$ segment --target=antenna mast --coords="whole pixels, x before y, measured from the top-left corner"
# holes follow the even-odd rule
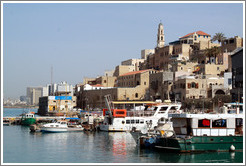
[[[51,95],[53,95],[53,83],[52,85],[53,77],[53,66],[51,66]]]

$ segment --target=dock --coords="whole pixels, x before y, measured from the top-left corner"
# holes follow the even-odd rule
[[[53,121],[51,120],[58,119],[67,118],[63,116],[44,116],[42,117],[35,117],[36,121],[39,123],[48,123]],[[21,118],[23,117],[19,116],[17,117],[3,117],[3,122],[9,122],[11,124],[16,125],[20,125],[21,123]]]

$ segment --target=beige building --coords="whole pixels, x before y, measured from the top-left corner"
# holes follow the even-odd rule
[[[122,60],[121,65],[126,66],[134,66],[135,67],[134,71],[138,71],[140,66],[141,65],[139,64],[144,62],[144,59],[131,59],[127,60],[123,61]]]
[[[182,37],[179,38],[181,39],[179,39],[181,43],[190,44],[192,44],[202,42],[206,42],[211,40],[211,35],[208,34],[202,31],[195,31],[197,32],[193,32],[186,35]]]
[[[171,93],[171,89],[173,81],[173,77],[174,73],[173,72],[161,71],[159,72],[157,72],[150,74],[150,99],[152,100],[161,99],[162,101],[167,100],[171,98],[170,93]]]
[[[172,65],[172,71],[175,72],[186,72],[191,74],[195,71],[196,67],[198,64],[197,62],[177,62],[173,64]]]
[[[73,110],[76,106],[76,96],[48,96],[44,97],[40,97],[39,101],[39,105],[38,114],[41,115],[46,115],[54,113],[66,113]]]
[[[123,65],[118,65],[117,67],[116,65],[115,71],[113,75],[113,76],[117,77],[123,74],[130,72],[135,71],[135,66]]]
[[[120,87],[132,87],[141,86],[143,88],[148,88],[149,86],[149,75],[152,73],[157,72],[151,69],[146,69],[148,70],[143,70],[137,71],[126,73],[122,75],[119,76],[117,80],[117,86]]]
[[[201,64],[197,65],[197,66],[194,73],[196,74],[211,75],[220,75],[224,73],[227,68],[226,67],[224,64],[219,64],[209,63],[207,64]]]
[[[155,53],[155,49],[143,49],[145,50],[141,50],[141,59],[145,59],[146,60],[148,56]]]
[[[239,37],[240,36],[235,36],[235,37],[223,40],[222,44],[222,48],[223,52],[232,52],[236,49],[240,47],[243,47],[243,38]]]
[[[100,88],[87,90],[83,90],[80,95],[81,95],[81,100],[79,101],[81,105],[81,107],[79,108],[85,109],[104,108],[106,107],[105,103],[105,99],[104,96],[110,94],[113,101],[133,101],[148,100],[148,94],[147,92],[146,94],[147,88],[145,89],[139,86],[135,87],[124,87],[104,88]]]
[[[83,85],[87,84],[92,85],[98,85],[98,84],[104,87],[114,87],[115,85],[116,77],[114,76],[99,76],[101,77],[93,78],[84,78]]]
[[[208,92],[211,91],[212,88],[215,84],[215,86],[220,85],[224,86],[224,79],[223,77],[219,77],[205,76],[198,75],[196,76],[187,76],[183,78],[181,78],[174,82],[173,91],[175,94],[175,98],[180,101],[183,102],[187,99],[196,99],[207,98],[209,97]]]

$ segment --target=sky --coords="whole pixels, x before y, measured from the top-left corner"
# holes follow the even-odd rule
[[[123,61],[132,58],[141,58],[141,50],[146,49],[154,49],[156,46],[158,25],[161,21],[164,26],[165,40],[165,44],[177,40],[186,34],[200,30],[206,32],[212,36],[219,32],[224,33],[226,37],[243,36],[243,3],[125,3],[17,3],[3,3],[3,10],[3,54],[3,85],[3,92],[4,98],[14,98],[18,99],[21,95],[26,95],[26,88],[31,87],[44,86],[51,83],[51,66],[53,69],[53,83],[59,83],[64,80],[73,85],[83,82],[83,77],[95,77],[103,75],[106,70],[112,70]]]

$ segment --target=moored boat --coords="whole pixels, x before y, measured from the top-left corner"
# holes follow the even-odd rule
[[[108,106],[108,109],[103,109],[104,120],[102,124],[100,126],[100,130],[105,131],[131,131],[134,127],[136,131],[140,131],[142,129],[147,127],[148,130],[154,130],[154,129],[158,124],[158,120],[163,117],[168,118],[168,113],[180,113],[182,112],[180,103],[157,103],[150,105],[145,104],[145,109],[143,110],[135,110],[131,111],[126,109],[116,109],[115,110],[113,106],[110,106],[112,102],[106,98],[106,102]]]
[[[62,132],[70,132],[83,131],[84,129],[81,125],[75,124],[69,124],[67,121],[63,120],[59,120],[59,121],[52,123],[45,124],[40,127],[40,130],[43,132],[51,132],[55,133]]]
[[[21,125],[28,126],[29,126],[36,123],[36,120],[34,114],[36,113],[33,112],[29,112],[31,113],[23,114],[21,120]]]
[[[223,109],[220,109],[220,113],[212,113],[206,114],[202,113],[198,114],[190,114],[186,113],[180,114],[170,114],[171,119],[173,123],[173,132],[176,134],[170,137],[160,134],[155,137],[155,148],[164,151],[187,152],[212,151],[239,151],[243,150],[243,116],[242,112],[237,109],[234,112],[226,107],[223,107]]]

